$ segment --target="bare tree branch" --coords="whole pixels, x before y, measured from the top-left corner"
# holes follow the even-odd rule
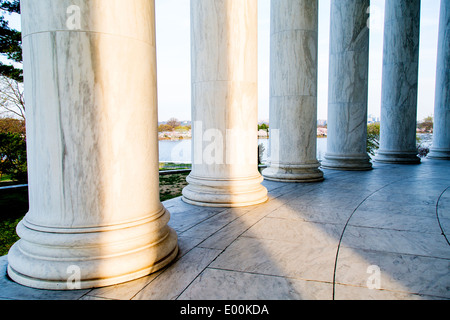
[[[17,81],[10,78],[4,76],[0,76],[0,113],[5,114],[11,116],[16,116],[25,121],[26,116],[25,109],[25,103],[23,91],[23,85]]]

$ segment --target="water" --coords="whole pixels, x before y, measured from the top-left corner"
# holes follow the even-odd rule
[[[192,140],[188,140],[172,141],[164,140],[159,142],[159,161],[162,162],[189,163],[191,163],[191,148]],[[317,138],[317,154],[318,160],[322,160],[326,152],[327,148],[327,138]],[[270,143],[268,139],[261,139],[258,143],[263,145],[265,149],[263,155],[263,162],[267,161],[269,148],[269,143]]]
[[[419,140],[419,142],[421,146],[431,148],[432,146],[433,138],[433,134],[427,133],[418,133],[417,136]]]
[[[179,141],[159,141],[160,155],[160,162],[168,162],[191,163],[191,146],[192,140],[183,140]],[[323,160],[327,150],[327,138],[317,138],[317,157],[319,161]],[[432,134],[417,134],[421,141],[422,146],[430,147],[432,143]],[[265,150],[263,154],[263,162],[267,161],[269,148],[269,143],[270,143],[268,139],[261,139],[258,143],[264,145]]]

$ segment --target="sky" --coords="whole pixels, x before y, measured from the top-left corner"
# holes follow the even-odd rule
[[[191,120],[190,80],[190,11],[189,0],[156,0],[158,67],[159,121],[165,121],[171,117],[175,117],[181,120]],[[421,35],[419,73],[418,120],[434,114],[435,83],[440,0],[427,0],[422,2]],[[379,117],[381,105],[381,94],[382,62],[385,0],[371,0],[369,92],[369,113]],[[259,20],[259,120],[269,120],[270,21],[270,0],[258,0]],[[318,93],[318,119],[327,120],[328,98],[328,71],[330,4],[330,0],[319,0],[319,62]]]
[[[158,105],[159,121],[166,121],[173,117],[183,120],[191,120],[190,29],[190,0],[155,0],[156,8],[156,22],[158,77]],[[419,72],[418,121],[434,114],[435,79],[436,71],[440,0],[424,0],[422,4]],[[369,100],[368,109],[369,113],[379,117],[381,104],[382,55],[383,49],[384,0],[371,0],[370,14],[370,49],[369,84]],[[270,24],[270,0],[258,0],[259,74],[259,121],[269,121]],[[318,119],[326,120],[328,105],[328,69],[330,10],[330,0],[319,0],[319,20]],[[13,14],[10,18],[10,26],[20,30],[20,20]]]

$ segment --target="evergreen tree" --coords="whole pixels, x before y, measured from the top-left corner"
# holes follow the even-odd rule
[[[15,13],[20,15],[20,0],[0,0],[0,54],[7,58],[9,60],[16,63],[22,63],[22,45],[21,32],[9,27],[8,21],[5,19],[5,15]],[[8,77],[19,82],[23,82],[23,70],[11,64],[6,64],[0,61],[0,75]]]

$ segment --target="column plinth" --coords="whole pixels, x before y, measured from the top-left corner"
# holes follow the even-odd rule
[[[42,289],[63,290],[92,288],[111,285],[135,279],[156,271],[173,261],[178,251],[177,234],[167,225],[171,215],[162,205],[159,198],[157,122],[157,99],[154,1],[138,0],[127,3],[117,0],[77,1],[77,7],[67,0],[22,0],[24,70],[25,98],[30,104],[27,110],[27,137],[30,210],[17,228],[20,239],[11,249],[8,255],[8,274],[15,281],[26,286]]]
[[[442,160],[450,160],[450,149],[448,148],[444,148],[440,149],[433,146],[430,150],[430,152],[427,157],[427,158],[431,159]]]
[[[403,164],[419,164],[422,162],[418,156],[416,151],[405,152],[404,150],[395,151],[380,149],[377,154],[375,161],[380,163]]]
[[[316,163],[301,165],[273,164],[268,168],[263,171],[264,178],[268,180],[282,182],[291,182],[295,183],[310,182],[319,182],[324,180],[323,172],[318,169],[321,163],[317,162]]]
[[[140,221],[114,226],[90,228],[49,228],[31,224],[26,219],[19,223],[17,232],[21,240],[12,247],[8,255],[8,274],[11,279],[23,285],[35,288],[53,290],[82,289],[108,286],[133,280],[147,275],[162,269],[176,257],[178,252],[177,235],[167,224],[170,214],[163,208],[155,217]]]
[[[324,160],[322,163],[322,167],[327,169],[349,171],[367,171],[373,169],[372,164],[370,161],[370,157],[366,154],[346,154],[348,153],[340,154],[336,154],[328,152],[325,156]]]
[[[186,179],[189,184],[183,191],[183,200],[187,203],[200,206],[215,207],[242,207],[256,205],[267,201],[267,190],[261,184],[263,180],[260,174],[253,177],[231,180],[233,179],[218,179],[212,180],[208,178],[191,175]]]

